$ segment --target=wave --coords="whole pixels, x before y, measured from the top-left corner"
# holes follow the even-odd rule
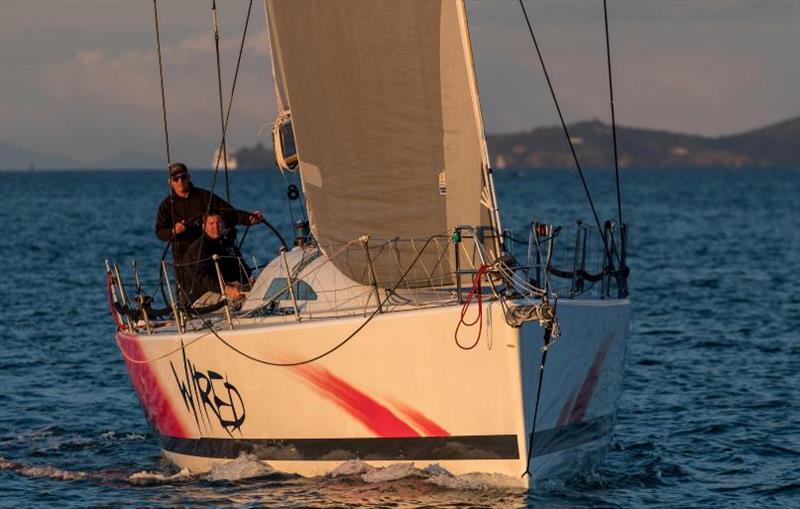
[[[171,484],[191,481],[199,477],[197,474],[193,474],[187,468],[174,473],[155,471],[142,471],[136,472],[126,477],[124,480],[133,485],[142,486],[147,486],[165,484]]]
[[[516,478],[500,474],[471,473],[456,475],[437,464],[430,465],[422,469],[415,467],[414,463],[396,463],[383,467],[376,467],[359,460],[350,460],[339,465],[324,476],[331,479],[344,477],[354,479],[359,479],[367,484],[382,483],[389,483],[402,480],[415,479],[445,488],[461,490],[480,490],[501,488],[519,490],[519,484]]]
[[[12,471],[22,476],[36,478],[42,478],[66,481],[99,480],[108,480],[107,475],[100,471],[94,472],[65,470],[51,465],[29,465],[16,462],[0,457],[0,471]]]
[[[138,486],[201,482],[233,482],[269,478],[300,478],[295,475],[280,471],[248,455],[242,455],[233,461],[216,465],[207,473],[194,473],[186,469],[176,471],[165,465],[161,470],[143,470],[134,472],[119,470],[99,470],[93,471],[64,469],[53,465],[38,465],[21,463],[0,457],[0,471],[7,470],[26,477],[68,481],[108,482]],[[416,480],[449,489],[464,490],[509,489],[519,490],[517,479],[499,474],[472,473],[456,475],[438,465],[432,465],[419,469],[412,463],[397,463],[382,467],[376,467],[359,460],[351,460],[342,463],[326,474],[310,480],[323,483],[341,479],[358,480],[367,484],[390,483],[403,480]]]
[[[204,477],[210,481],[236,481],[261,478],[276,475],[287,475],[275,469],[269,464],[258,461],[253,457],[242,453],[237,459],[226,463],[215,464],[211,470]]]

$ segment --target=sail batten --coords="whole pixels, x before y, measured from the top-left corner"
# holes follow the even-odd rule
[[[423,239],[446,234],[456,225],[491,226],[490,210],[481,203],[487,165],[479,107],[462,1],[442,0],[400,2],[379,0],[266,0],[279,100],[290,110],[296,147],[312,231],[319,244],[328,254],[365,235],[381,244],[396,239]],[[352,278],[363,282],[370,276],[364,266],[371,263],[379,286],[395,285],[404,265],[415,256],[406,243],[398,243],[374,256],[371,252],[351,253],[346,262],[333,261]],[[428,281],[446,282],[452,270],[452,261],[447,257],[438,264],[442,273]],[[422,261],[431,265],[435,260],[424,254]]]

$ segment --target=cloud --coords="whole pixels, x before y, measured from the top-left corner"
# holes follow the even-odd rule
[[[164,152],[157,56],[154,51],[152,2],[44,2],[0,2],[0,107],[3,141],[88,160],[131,149],[156,154]],[[800,113],[800,2],[697,1],[693,2],[626,2],[610,0],[609,7],[618,121],[628,125],[684,130],[711,135],[751,128]],[[491,0],[467,2],[486,129],[492,133],[556,124],[558,119],[517,3]],[[171,143],[176,157],[206,164],[221,134],[214,47],[207,2],[159,2]],[[525,0],[567,121],[609,117],[601,2],[539,2]],[[255,144],[257,130],[275,117],[274,95],[262,10],[254,6],[231,122],[230,139],[232,147]],[[219,6],[224,95],[229,94],[247,2],[223,2]]]
[[[114,57],[101,50],[77,52],[74,62],[69,62],[65,65],[59,64],[44,70],[44,87],[51,92],[53,96],[67,101],[84,98],[88,93],[93,99],[94,103],[100,102],[135,107],[150,107],[158,97],[157,87],[151,75],[155,60],[153,56],[134,51],[130,51]],[[57,76],[69,78],[59,80]]]
[[[107,136],[109,131],[130,133],[131,137],[149,139],[148,145],[153,145],[161,128],[161,96],[156,51],[129,50],[114,53],[100,49],[77,51],[72,58],[43,65],[35,74],[35,82],[54,115],[64,116],[101,131],[96,157],[124,149],[130,149],[130,139],[117,139]],[[177,43],[165,45],[162,49],[168,117],[172,137],[189,152],[200,152],[197,159],[206,164],[214,145],[218,143],[221,136],[216,68],[213,39],[206,33],[190,35]],[[270,66],[265,54],[254,51],[256,45],[252,43],[246,45],[238,81],[229,135],[231,146],[252,145],[259,127],[273,118],[275,109]],[[220,40],[223,66],[223,86],[224,104],[226,108],[240,42],[236,37]],[[251,39],[264,38],[264,34],[252,34]],[[115,122],[126,125],[108,125]]]
[[[760,2],[611,2],[609,6],[615,94],[618,121],[623,124],[715,135],[744,130],[800,114],[800,3]],[[491,2],[472,4],[471,30],[488,132],[508,131],[556,123],[558,119],[537,57],[518,5]],[[602,4],[582,2],[530,2],[525,3],[533,20],[535,33],[567,122],[596,118],[610,120]]]

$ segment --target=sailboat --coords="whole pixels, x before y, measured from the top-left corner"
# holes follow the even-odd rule
[[[600,232],[579,223],[564,227],[531,222],[524,256],[510,256],[510,238],[503,232],[485,138],[464,3],[459,0],[433,0],[424,2],[265,0],[279,115],[274,128],[275,153],[282,170],[299,172],[309,225],[260,271],[242,303],[221,299],[221,308],[208,312],[177,304],[167,262],[162,265],[168,305],[161,316],[140,292],[130,297],[117,265],[108,264],[108,290],[118,343],[137,396],[167,458],[182,468],[201,472],[244,455],[283,471],[308,476],[323,475],[353,459],[378,468],[405,461],[421,468],[437,465],[451,474],[485,473],[501,476],[522,487],[602,455],[610,441],[622,385],[630,312],[625,267],[625,228],[609,221]]]

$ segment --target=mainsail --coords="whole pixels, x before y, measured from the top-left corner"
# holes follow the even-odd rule
[[[398,1],[386,0],[266,0],[278,100],[282,114],[290,113],[311,228],[319,245],[348,276],[364,283],[373,278],[382,288],[396,285],[426,239],[441,235],[441,246],[428,248],[404,282],[410,287],[452,283],[452,254],[442,255],[450,233],[456,225],[481,226],[493,237],[491,214],[493,199],[487,179],[488,165],[464,5],[461,0]],[[351,244],[366,235],[369,243]]]

